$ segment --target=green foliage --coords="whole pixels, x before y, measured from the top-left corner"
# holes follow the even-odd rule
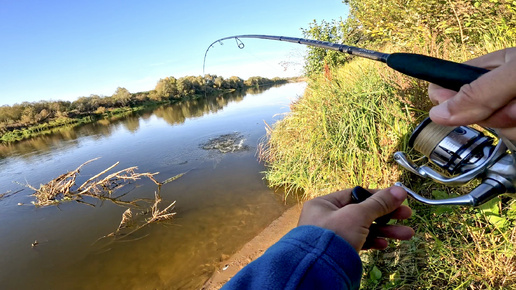
[[[416,0],[409,1],[403,0],[386,1],[377,0],[348,0],[344,2],[350,5],[350,14],[359,22],[364,33],[378,42],[405,46],[414,44],[423,41],[431,41],[440,43],[446,40],[467,45],[472,45],[476,43],[482,38],[485,31],[493,27],[499,26],[512,27],[507,31],[512,37],[516,31],[516,19],[515,14],[516,2],[501,0]]]
[[[334,20],[330,22],[323,20],[319,23],[315,20],[311,23],[307,29],[302,29],[305,38],[314,39],[324,41],[354,45],[363,44],[365,40],[364,36],[355,19],[350,17],[346,21],[338,20]],[[305,74],[311,76],[322,73],[324,70],[325,66],[331,68],[345,63],[350,60],[351,57],[345,54],[335,51],[314,47],[308,47],[308,52],[305,58],[305,67],[304,65]]]

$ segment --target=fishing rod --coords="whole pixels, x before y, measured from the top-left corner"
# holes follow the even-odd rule
[[[419,54],[407,53],[393,53],[389,54],[347,45],[323,41],[282,36],[264,35],[250,35],[240,35],[225,37],[214,41],[207,49],[204,56],[203,69],[203,75],[205,67],[206,57],[209,50],[215,44],[230,39],[235,39],[237,45],[241,50],[245,47],[244,43],[239,39],[247,38],[280,41],[295,43],[337,51],[382,62],[393,69],[406,75],[430,82],[452,90],[458,91],[463,85],[468,84],[490,70],[436,58]]]
[[[468,194],[452,198],[435,200],[426,198],[416,193],[399,182],[395,184],[404,188],[410,196],[423,203],[434,205],[462,205],[477,206],[503,193],[516,193],[516,146],[497,130],[491,129],[492,134],[499,138],[498,142],[478,131],[467,126],[449,127],[435,124],[428,118],[415,128],[410,138],[409,145],[429,159],[434,164],[453,176],[442,175],[426,165],[418,166],[402,152],[397,152],[393,155],[395,161],[413,174],[447,185],[461,185],[479,177],[482,182]],[[204,63],[209,50],[215,43],[234,38],[240,50],[245,47],[240,38],[251,38],[290,42],[337,51],[382,62],[393,69],[406,75],[430,82],[452,90],[458,91],[462,86],[472,82],[490,70],[419,54],[405,53],[386,53],[330,42],[291,37],[264,35],[238,35],[219,39],[211,44],[205,52]],[[357,203],[367,197],[355,188],[353,193]]]

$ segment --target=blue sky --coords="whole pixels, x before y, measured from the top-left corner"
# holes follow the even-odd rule
[[[307,1],[303,0],[223,1],[178,0],[170,1],[48,1],[26,0],[0,0],[0,32],[1,37],[0,54],[0,105],[43,100],[71,100],[92,94],[112,95],[118,86],[127,88],[131,92],[151,90],[159,79],[170,76],[202,75],[202,62],[206,48],[214,41],[223,37],[241,34],[266,34],[302,37],[301,28],[316,20],[346,18],[348,7],[339,0]],[[246,46],[243,50],[238,49],[234,40],[226,40],[222,46],[217,44],[209,51],[206,64],[206,73],[221,75],[225,77],[236,75],[245,79],[255,75],[269,77],[299,75],[302,64],[302,58],[306,48],[300,45],[264,40],[242,39]],[[286,69],[279,63],[283,61],[291,63]]]

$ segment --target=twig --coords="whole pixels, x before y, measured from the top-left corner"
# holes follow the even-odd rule
[[[104,238],[112,237],[116,240],[122,239],[132,235],[133,234],[151,223],[158,222],[171,219],[176,213],[169,210],[173,209],[176,202],[175,201],[170,204],[163,210],[159,210],[159,204],[162,200],[159,194],[155,191],[155,199],[153,204],[150,209],[152,217],[146,219],[144,223],[135,226],[136,222],[135,217],[130,209],[127,209],[122,215],[122,219],[117,229],[113,232],[109,234],[98,239],[95,243]],[[133,225],[133,229],[126,233],[122,233],[122,230],[127,229]]]
[[[76,189],[79,190],[80,190],[87,184],[91,181],[97,178],[105,173],[115,167],[119,164],[119,161],[117,162],[103,171],[97,174],[86,181],[80,186]]]

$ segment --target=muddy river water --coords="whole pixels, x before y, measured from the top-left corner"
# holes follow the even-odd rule
[[[221,263],[281,214],[288,207],[281,192],[275,192],[267,187],[261,172],[266,169],[257,160],[256,151],[259,141],[265,134],[265,122],[270,124],[282,118],[282,113],[289,111],[289,103],[301,95],[305,88],[305,83],[293,83],[263,91],[214,97],[159,108],[116,120],[104,121],[68,130],[6,147],[0,147],[0,194],[24,190],[0,200],[0,289],[199,289]],[[114,231],[118,226],[125,208],[112,202],[89,200],[94,207],[72,201],[56,206],[37,208],[32,205],[33,191],[23,185],[28,184],[37,187],[95,157],[101,157],[83,168],[78,179],[78,184],[118,161],[117,170],[138,165],[138,172],[160,172],[155,178],[162,181],[181,173],[187,174],[161,187],[160,192],[164,205],[176,200],[175,217],[170,221],[148,226],[121,240],[98,239]],[[159,187],[149,180],[143,179],[123,188],[127,194],[122,199],[152,198]],[[218,141],[229,142],[229,150],[217,148]]]

